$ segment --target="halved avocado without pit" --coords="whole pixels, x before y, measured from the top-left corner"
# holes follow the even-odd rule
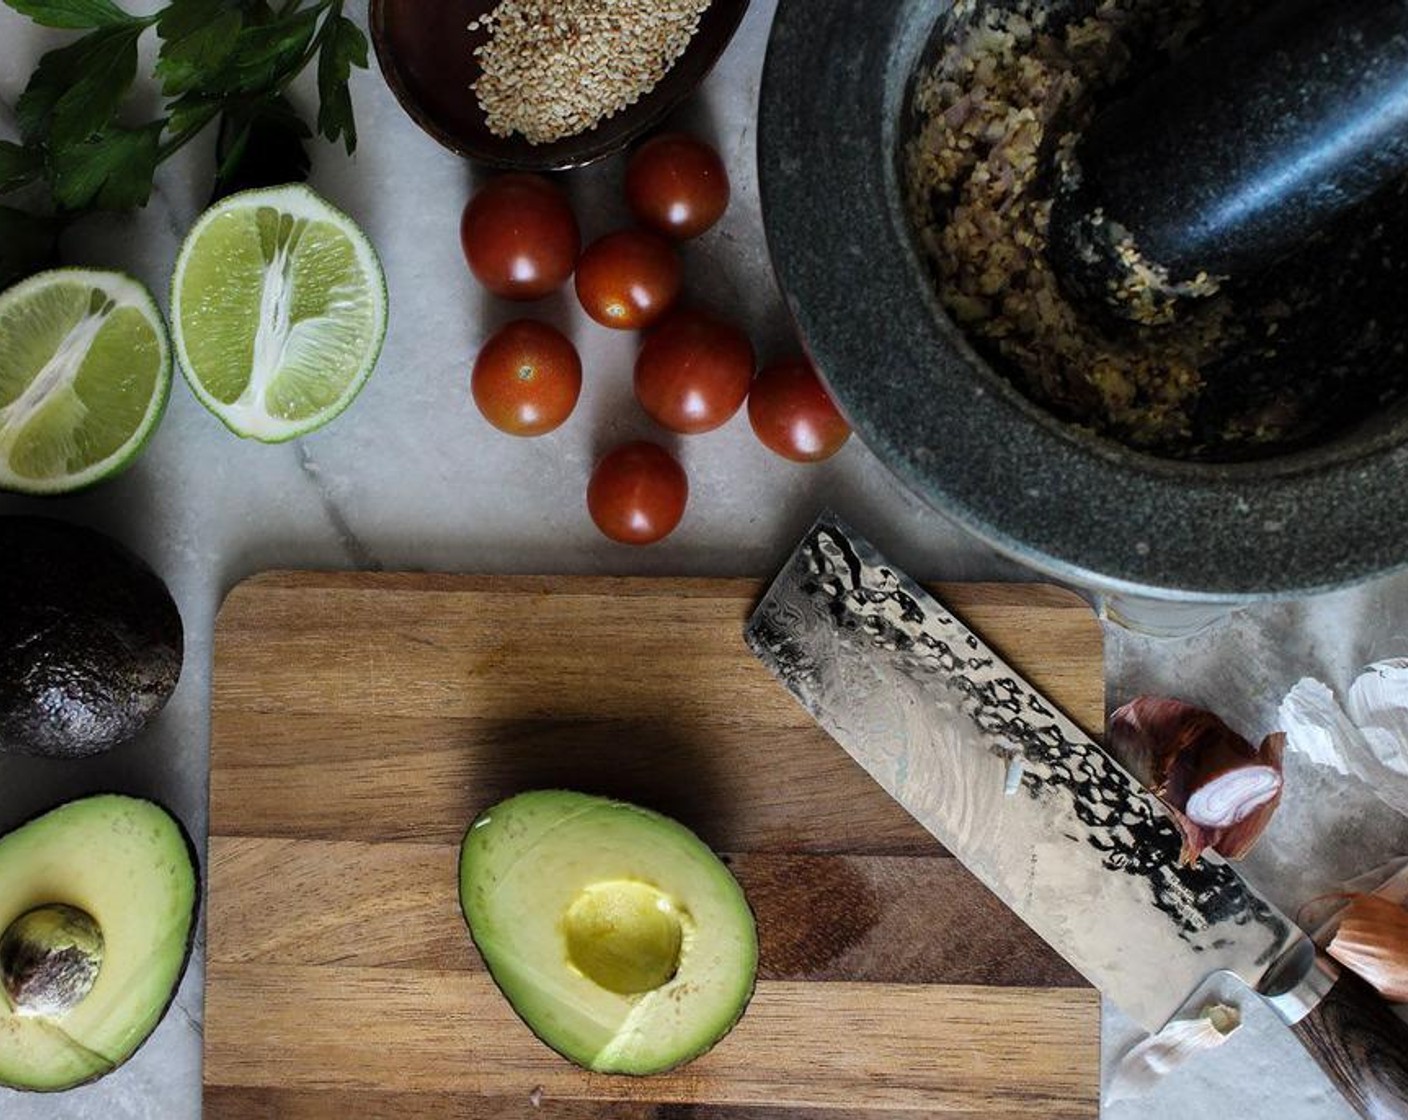
[[[0,1087],[57,1092],[106,1075],[127,1060],[158,1025],[174,995],[189,956],[199,897],[195,852],[180,824],[158,804],[121,795],[98,795],[73,801],[28,822],[0,839]]]
[[[518,1015],[543,1042],[576,1064],[595,1072],[646,1075],[670,1069],[706,1052],[735,1025],[754,989],[758,952],[755,922],[742,889],[722,861],[686,827],[657,813],[618,801],[567,791],[534,791],[515,796],[483,812],[469,828],[460,855],[460,899],[471,935],[493,978]]]

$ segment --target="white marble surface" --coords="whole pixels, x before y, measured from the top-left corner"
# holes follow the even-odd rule
[[[768,574],[779,564],[820,505],[831,504],[919,577],[1020,579],[1032,576],[917,504],[856,440],[831,463],[809,469],[785,464],[759,447],[741,415],[720,431],[678,443],[693,486],[687,520],[670,540],[647,550],[627,550],[599,538],[584,512],[588,466],[606,445],[650,431],[631,398],[629,374],[634,342],[591,325],[566,297],[546,305],[579,341],[587,382],[578,412],[564,429],[538,441],[517,441],[490,430],[468,403],[470,357],[487,331],[514,312],[477,291],[462,263],[455,231],[473,177],[468,167],[413,128],[373,73],[359,76],[353,88],[363,145],[351,162],[325,146],[316,152],[313,185],[362,222],[383,255],[393,315],[381,366],[354,407],[327,429],[289,445],[268,448],[234,439],[178,384],[165,420],[145,456],[126,476],[80,497],[43,502],[0,496],[0,513],[44,513],[93,525],[128,543],[157,567],[177,598],[188,630],[184,676],[167,710],[144,737],[98,759],[77,763],[0,759],[0,829],[67,797],[108,788],[157,797],[204,835],[211,630],[221,596],[244,576],[270,567],[399,568],[505,573]],[[1408,577],[1313,602],[1260,608],[1178,644],[1110,634],[1110,695],[1116,701],[1143,689],[1168,690],[1213,704],[1250,734],[1268,731],[1279,695],[1303,672],[1343,685],[1370,658],[1408,653]],[[736,199],[724,223],[687,251],[690,289],[744,318],[765,356],[783,354],[793,342],[765,257],[753,164],[754,108],[773,0],[757,0],[731,49],[679,122],[717,139],[732,169]],[[1277,1114],[1280,1120],[1339,1120],[1350,1115],[1283,1029],[1249,999],[1248,1026],[1229,1046],[1162,1084],[1147,1100],[1106,1108],[1107,1120]],[[1408,834],[1367,793],[1292,770],[1293,792],[1270,838],[1249,865],[1250,876],[1286,907],[1408,848]],[[9,1120],[198,1117],[202,961],[198,950],[172,1013],[134,1060],[104,1081],[55,1098],[0,1092],[0,1115]],[[210,154],[194,149],[161,171],[157,195],[140,215],[86,223],[64,246],[69,262],[123,268],[164,293],[179,239],[205,201]],[[11,108],[42,46],[59,38],[0,6],[0,135],[12,134]],[[623,222],[615,162],[567,177],[588,237]],[[1107,1007],[1104,1039],[1107,1066],[1135,1037],[1127,1021]]]

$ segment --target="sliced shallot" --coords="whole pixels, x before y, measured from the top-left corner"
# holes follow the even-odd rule
[[[1127,769],[1164,803],[1184,836],[1182,862],[1192,863],[1209,847],[1228,859],[1239,859],[1249,851],[1269,823],[1282,795],[1283,734],[1269,735],[1257,749],[1230,729],[1218,716],[1175,699],[1140,697],[1114,712],[1110,727],[1110,747]]]

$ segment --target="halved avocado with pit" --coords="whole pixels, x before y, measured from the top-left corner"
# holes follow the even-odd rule
[[[617,801],[567,791],[535,791],[513,797],[484,812],[469,829],[461,851],[460,898],[470,932],[492,976],[519,1016],[542,1041],[575,1063],[596,1072],[644,1075],[668,1070],[707,1051],[734,1026],[754,989],[758,951],[754,918],[739,884],[716,855],[685,826],[651,811]]]
[[[71,802],[38,817],[0,839],[0,1085],[24,1090],[59,1091],[104,1076],[127,1060],[156,1027],[173,997],[189,956],[199,899],[196,857],[185,831],[169,813],[149,801],[118,795],[98,795]]]

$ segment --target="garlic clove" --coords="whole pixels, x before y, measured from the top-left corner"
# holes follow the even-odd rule
[[[1379,662],[1367,667],[1351,686],[1346,703],[1347,712],[1378,763],[1389,773],[1408,778],[1408,660],[1399,659]]]
[[[1354,777],[1366,784],[1382,801],[1400,813],[1408,814],[1408,783],[1403,779],[1408,770],[1408,660],[1379,662],[1366,668],[1352,686],[1343,708],[1329,688],[1311,677],[1300,680],[1284,698],[1279,709],[1280,726],[1288,733],[1289,748],[1315,764]]]
[[[1341,916],[1339,926],[1327,949],[1330,956],[1365,980],[1388,1000],[1408,1003],[1408,910],[1377,895],[1355,894]]]
[[[1300,680],[1283,699],[1278,710],[1278,723],[1286,730],[1291,747],[1314,764],[1331,769],[1342,775],[1363,777],[1361,769],[1353,764],[1357,756],[1370,753],[1370,749],[1330,688],[1316,679],[1308,677]]]
[[[1241,1021],[1239,1009],[1230,1004],[1217,1003],[1207,1006],[1196,1018],[1173,1020],[1161,1031],[1133,1047],[1116,1068],[1105,1096],[1105,1105],[1142,1096],[1164,1077],[1204,1051],[1220,1046],[1239,1028]]]

